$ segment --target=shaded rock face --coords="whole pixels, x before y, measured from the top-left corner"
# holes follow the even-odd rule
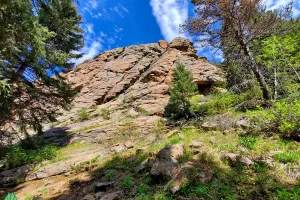
[[[218,81],[224,81],[223,74],[220,69],[200,58],[196,55],[196,51],[190,41],[182,38],[175,38],[170,44],[165,41],[161,40],[157,43],[135,46],[131,46],[124,48],[119,48],[109,51],[104,52],[93,59],[85,62],[77,66],[74,70],[67,72],[63,75],[67,80],[79,93],[73,102],[75,106],[79,108],[94,105],[98,105],[110,102],[106,107],[120,107],[122,104],[130,102],[133,109],[146,111],[150,114],[162,115],[165,107],[168,101],[168,90],[171,83],[171,77],[173,70],[177,63],[183,63],[193,74],[196,83],[203,84],[212,84]]]

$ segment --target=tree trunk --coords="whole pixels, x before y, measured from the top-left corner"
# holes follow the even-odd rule
[[[240,43],[243,50],[245,54],[249,59],[251,66],[251,68],[256,78],[260,85],[261,89],[263,93],[263,98],[266,100],[272,100],[272,96],[269,88],[266,82],[264,77],[256,63],[256,62],[252,53],[247,43],[242,40],[240,40]]]

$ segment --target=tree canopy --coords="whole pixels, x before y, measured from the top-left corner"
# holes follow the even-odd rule
[[[264,75],[262,67],[257,62],[253,48],[254,42],[258,40],[262,40],[274,35],[279,35],[291,30],[291,26],[288,22],[291,18],[292,3],[286,6],[273,11],[267,11],[264,1],[260,0],[255,0],[251,1],[247,0],[236,0],[232,1],[222,0],[194,0],[192,1],[196,6],[196,17],[189,18],[182,28],[196,38],[202,45],[210,45],[217,48],[220,48],[224,53],[225,62],[236,65],[243,70],[250,70],[253,74],[262,89],[264,98],[266,100],[271,100],[272,96],[271,91]]]
[[[78,52],[83,46],[83,31],[80,27],[81,19],[73,0],[4,0],[0,2],[0,76],[1,80],[0,89],[0,125],[8,122],[11,120],[16,121],[23,131],[28,124],[40,132],[42,131],[41,122],[54,119],[55,111],[60,107],[65,107],[71,100],[74,93],[59,74],[59,72],[69,69],[75,65],[70,60],[78,58],[82,55]]]

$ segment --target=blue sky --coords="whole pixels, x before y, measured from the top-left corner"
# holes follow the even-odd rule
[[[85,46],[81,51],[85,54],[81,59],[76,60],[76,64],[83,62],[84,60],[91,59],[95,56],[104,51],[120,47],[150,43],[154,43],[161,39],[169,41],[178,36],[189,38],[188,35],[182,34],[179,33],[179,25],[184,23],[188,16],[192,16],[194,7],[190,2],[190,0],[80,0],[78,7],[79,12],[83,17],[83,23],[82,27],[85,31],[84,37],[85,41]],[[221,52],[214,54],[215,51],[208,49],[202,49],[198,48],[198,56],[206,56],[211,61],[219,61],[222,55]],[[266,4],[269,9],[273,9],[279,6],[288,4],[289,0],[266,0]],[[295,0],[294,5],[294,10],[295,16],[300,16],[300,2]]]

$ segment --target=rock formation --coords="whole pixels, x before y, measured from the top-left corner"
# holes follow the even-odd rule
[[[151,114],[163,115],[162,114],[168,101],[168,89],[170,85],[172,72],[177,63],[183,63],[193,74],[195,81],[201,90],[201,85],[211,85],[218,81],[224,81],[222,71],[202,58],[198,58],[196,51],[189,40],[181,38],[176,38],[169,44],[165,41],[161,40],[157,43],[119,48],[109,51],[104,52],[93,59],[85,62],[79,65],[74,69],[68,72],[63,75],[67,80],[79,93],[74,102],[75,107],[83,107],[103,104],[109,102],[115,102],[106,105],[108,107],[115,106],[122,106],[122,104],[130,102],[132,107],[136,110],[142,110]]]

